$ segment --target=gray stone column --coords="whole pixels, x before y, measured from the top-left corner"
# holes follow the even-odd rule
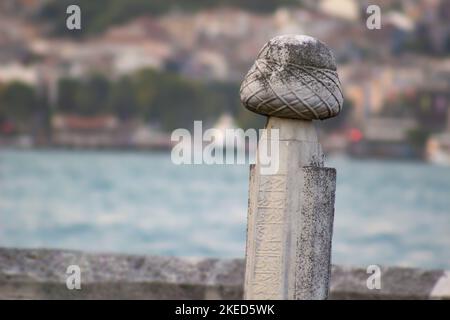
[[[251,167],[250,180],[245,284],[244,293],[245,299],[327,299],[331,266],[331,245],[333,224],[336,172],[334,168],[323,168],[323,155],[312,120],[333,117],[341,111],[343,99],[332,53],[323,43],[310,37],[289,35],[274,38],[264,46],[241,86],[241,99],[245,107],[254,112],[269,116],[265,132],[260,138],[259,145],[277,143],[279,164],[277,173],[268,174],[261,170],[261,161]],[[278,135],[271,133],[278,129]]]

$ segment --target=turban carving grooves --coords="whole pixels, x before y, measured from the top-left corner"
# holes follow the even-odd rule
[[[336,116],[342,110],[343,98],[334,58],[331,52],[322,42],[308,36],[289,35],[277,37],[269,41],[261,50],[256,60],[241,84],[240,94],[243,105],[249,110],[263,115],[303,120],[326,119]]]

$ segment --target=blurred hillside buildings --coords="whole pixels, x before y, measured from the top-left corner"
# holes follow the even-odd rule
[[[38,24],[27,18],[31,12],[38,10],[45,0],[6,1],[0,3],[0,82],[21,81],[50,91],[50,98],[56,101],[58,93],[57,81],[62,77],[83,78],[95,71],[114,78],[146,68],[176,72],[188,78],[237,82],[249,68],[262,45],[276,34],[291,33],[308,34],[324,41],[333,49],[339,64],[339,71],[346,98],[353,106],[350,124],[364,131],[369,119],[374,116],[382,116],[386,106],[398,97],[406,93],[422,92],[424,87],[432,87],[448,110],[450,101],[448,97],[450,78],[450,3],[446,0],[372,1],[379,4],[382,10],[382,29],[369,31],[365,26],[367,1],[343,0],[303,1],[303,7],[296,9],[281,8],[271,14],[258,14],[235,8],[215,8],[191,13],[176,11],[160,16],[142,16],[120,25],[113,26],[102,33],[78,40],[50,37],[47,33],[45,24]]]

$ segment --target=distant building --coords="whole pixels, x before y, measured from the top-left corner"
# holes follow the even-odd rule
[[[194,53],[186,63],[182,69],[182,73],[190,77],[197,78],[226,80],[228,76],[228,65],[226,60],[224,56],[220,52],[216,52],[211,50],[199,50]]]
[[[349,154],[358,157],[402,158],[417,158],[422,156],[421,150],[412,146],[408,138],[408,134],[413,130],[417,128],[417,122],[411,118],[400,119],[394,118],[385,118],[378,117],[371,118],[366,122],[361,139],[349,145]]]
[[[114,148],[161,149],[167,149],[171,147],[170,135],[141,124],[137,121],[120,122],[119,119],[112,115],[92,116],[66,115],[55,115],[52,120],[52,144],[60,147],[90,149]]]
[[[402,142],[406,140],[408,132],[416,128],[417,128],[417,120],[410,118],[387,118],[375,117],[369,119],[365,125],[364,136],[366,140],[376,141],[391,142]]]
[[[319,10],[326,14],[347,20],[351,21],[355,21],[359,19],[360,10],[359,8],[358,1],[354,0],[321,0],[319,6]]]
[[[450,166],[450,132],[446,132],[441,134],[433,135],[428,139],[426,146],[426,159],[431,163],[442,165]]]
[[[92,117],[72,115],[55,115],[52,120],[52,139],[54,145],[59,146],[78,148],[93,148],[112,147],[120,145],[124,142],[123,135],[118,119],[116,117],[108,115],[104,116],[92,116]]]
[[[430,162],[436,164],[450,166],[450,107],[447,112],[447,127],[445,132],[437,134],[430,136],[427,142],[426,147],[426,159]]]
[[[153,128],[149,126],[139,125],[130,133],[130,146],[134,148],[141,149],[168,149],[172,147],[172,142],[169,135]]]
[[[127,74],[146,67],[157,69],[162,69],[174,53],[174,49],[171,44],[169,35],[159,22],[149,17],[140,17],[126,24],[110,28],[101,38],[91,44],[95,48],[99,51],[108,52],[113,56],[113,71],[119,74]]]
[[[17,63],[12,63],[10,64],[0,65],[0,83],[4,82],[4,83],[16,81],[26,83],[30,85],[36,85],[39,79],[38,74],[36,67],[32,66],[25,66],[21,64]]]

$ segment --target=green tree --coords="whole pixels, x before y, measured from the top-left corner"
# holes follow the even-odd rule
[[[116,82],[112,85],[113,87],[110,95],[110,99],[111,111],[124,120],[139,116],[139,108],[132,80],[128,77],[122,77]]]
[[[27,84],[19,82],[14,82],[4,87],[0,94],[0,112],[5,117],[19,124],[25,124],[32,119],[33,115],[36,115],[39,111],[39,106],[35,91]]]
[[[156,92],[157,88],[156,88],[158,81],[158,73],[152,69],[143,69],[136,73],[133,79],[133,84],[139,116],[145,119],[149,119],[153,102]]]
[[[157,89],[151,108],[149,115],[151,119],[158,120],[162,124],[163,128],[170,130],[180,127],[191,127],[194,120],[201,120],[196,118],[202,113],[198,111],[203,107],[201,101],[201,89],[196,84],[190,83],[182,79],[169,76],[162,76],[160,80],[156,85]]]
[[[59,81],[59,91],[57,105],[57,111],[65,113],[78,113],[78,101],[76,100],[77,94],[81,89],[83,91],[82,84],[79,80],[75,79],[64,78]]]
[[[77,93],[77,102],[79,102],[79,106],[80,113],[87,115],[91,115],[102,114],[108,113],[111,109],[109,103],[110,102],[108,98],[110,94],[111,90],[111,84],[109,80],[103,75],[96,74],[91,76],[87,81],[83,83],[83,90],[78,92]]]
[[[86,115],[93,115],[111,112],[110,101],[111,83],[107,78],[101,75],[93,75],[86,80],[70,79],[62,79],[59,83],[59,91],[57,111],[68,113]]]

